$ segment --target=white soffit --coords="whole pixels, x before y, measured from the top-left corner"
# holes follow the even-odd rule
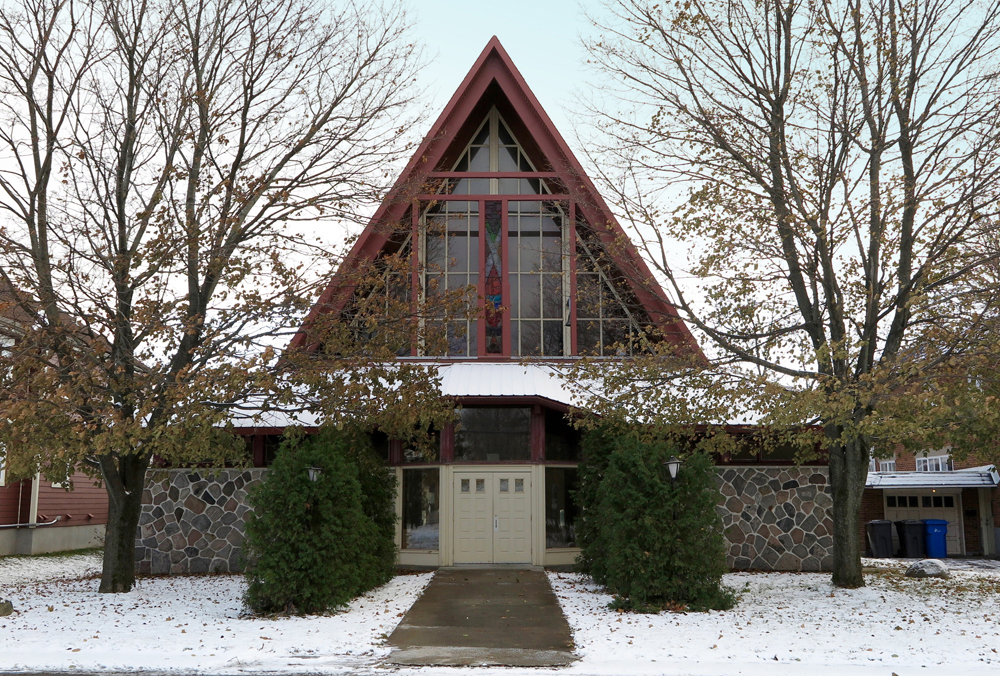
[[[1000,476],[994,466],[987,466],[964,470],[960,470],[944,472],[911,472],[869,473],[866,482],[866,488],[883,489],[936,488],[992,488],[1000,485]]]

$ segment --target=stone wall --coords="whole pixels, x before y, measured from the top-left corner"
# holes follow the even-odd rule
[[[242,550],[248,489],[264,479],[267,469],[198,470],[153,470],[148,473],[136,541],[136,571],[141,574],[166,574],[218,572],[238,572],[242,570]]]
[[[810,571],[832,570],[832,499],[829,493],[828,469],[824,467],[717,467],[720,498],[717,509],[722,519],[727,545],[727,564],[734,569]]]

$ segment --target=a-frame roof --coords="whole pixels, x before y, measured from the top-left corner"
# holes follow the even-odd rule
[[[578,211],[596,229],[603,240],[616,243],[610,253],[619,267],[628,271],[625,281],[654,324],[671,343],[701,355],[700,347],[627,237],[598,191],[538,101],[495,35],[488,43],[409,161],[406,167],[331,281],[309,313],[305,323],[290,343],[291,348],[308,348],[308,328],[321,314],[342,312],[354,290],[345,283],[352,271],[358,270],[377,257],[392,234],[383,224],[401,221],[411,204],[415,186],[423,185],[427,176],[436,171],[448,171],[456,151],[464,146],[492,105],[502,105],[506,120],[521,143],[529,147],[529,153],[545,161],[535,163],[539,170],[552,172],[576,202]]]

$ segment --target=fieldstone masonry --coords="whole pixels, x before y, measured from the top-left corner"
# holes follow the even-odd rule
[[[727,562],[731,569],[750,569],[796,571],[827,571],[832,569],[832,499],[829,493],[828,469],[824,467],[721,467],[717,468],[720,496],[717,511],[722,519],[727,546]]]
[[[832,500],[829,494],[828,470],[824,467],[744,467],[717,467],[720,499],[716,509],[722,519],[727,545],[727,563],[733,569],[816,571],[832,569]],[[240,470],[159,470],[149,472],[136,541],[136,567],[139,574],[164,574],[242,571],[242,550],[248,489],[266,478],[267,468]]]
[[[166,574],[218,572],[238,572],[242,570],[241,560],[248,489],[264,480],[268,469],[198,470],[155,470],[148,473],[136,541],[136,571],[141,574]]]

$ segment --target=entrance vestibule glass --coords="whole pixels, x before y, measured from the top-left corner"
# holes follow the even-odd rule
[[[545,471],[546,548],[565,548],[576,547],[575,534],[575,520],[577,509],[572,494],[577,488],[578,470],[574,468],[547,467]]]
[[[454,457],[456,461],[479,462],[531,461],[530,439],[531,421],[531,408],[523,408],[463,408],[459,413],[459,422],[455,430]]]
[[[402,487],[403,501],[403,523],[401,549],[439,550],[439,509],[440,505],[439,472],[438,467],[430,469],[404,469]]]

